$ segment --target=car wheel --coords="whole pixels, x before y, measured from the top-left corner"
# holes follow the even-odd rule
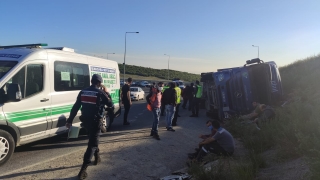
[[[6,131],[2,130],[0,130],[0,166],[1,166],[7,162],[11,157],[14,151],[15,147],[15,143],[13,138],[11,134]]]
[[[107,114],[103,116],[103,126],[105,126],[107,131],[109,131],[110,126],[111,128],[111,123],[112,123],[109,116],[107,115],[109,114]]]

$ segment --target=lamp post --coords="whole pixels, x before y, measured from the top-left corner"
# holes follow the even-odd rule
[[[170,55],[165,54],[163,55],[169,56],[168,61],[168,81],[170,79],[169,76],[169,67]]]
[[[124,70],[123,78],[123,82],[125,82],[125,65],[126,51],[126,34],[129,33],[140,33],[138,32],[126,32],[125,35],[125,47],[124,58],[123,69],[124,67],[123,71]]]
[[[258,47],[258,59],[259,57],[259,46],[252,45],[252,47]]]
[[[108,54],[116,54],[114,53],[107,53],[107,60],[108,58]]]

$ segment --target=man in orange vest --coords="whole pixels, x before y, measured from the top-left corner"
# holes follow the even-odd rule
[[[157,86],[152,88],[152,89],[146,98],[148,105],[150,108],[153,114],[154,121],[153,122],[152,128],[150,136],[153,136],[155,139],[160,140],[160,138],[158,134],[158,127],[161,111],[161,101],[162,95],[163,83],[161,82],[159,82]]]

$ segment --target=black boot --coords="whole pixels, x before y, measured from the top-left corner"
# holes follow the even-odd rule
[[[94,165],[96,165],[101,162],[101,159],[99,153],[100,152],[96,152],[94,155],[94,159],[95,157],[93,164]]]
[[[158,134],[156,132],[153,136],[155,139],[160,140],[160,138]]]
[[[151,130],[150,136],[153,136],[154,134],[153,130],[152,132]]]
[[[86,170],[88,166],[87,164],[83,164],[80,171],[78,175],[78,178],[81,180],[83,180],[87,178],[87,174]]]

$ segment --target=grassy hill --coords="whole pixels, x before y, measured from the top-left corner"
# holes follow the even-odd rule
[[[143,77],[155,77],[161,79],[168,79],[168,70],[166,69],[156,69],[138,66],[132,65],[126,65],[126,74],[142,76]],[[169,75],[171,80],[174,78],[178,78],[185,81],[189,82],[193,82],[197,80],[200,80],[200,75],[186,72],[177,71],[173,70],[169,70]],[[119,69],[122,75],[123,71],[123,64],[119,64]]]

